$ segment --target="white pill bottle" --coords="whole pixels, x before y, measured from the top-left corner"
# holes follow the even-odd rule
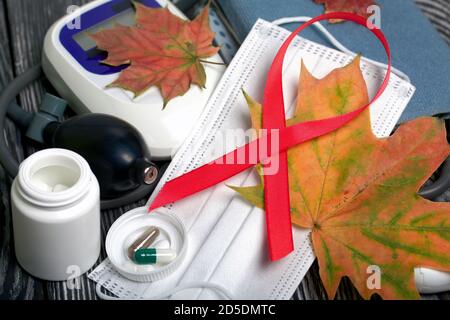
[[[11,192],[12,208],[12,215],[16,257],[20,265],[30,274],[41,279],[52,281],[60,281],[71,280],[89,270],[95,263],[99,257],[101,244],[100,209],[100,194],[98,182],[85,159],[74,152],[62,149],[46,149],[32,155],[21,164],[18,175],[13,183]]]

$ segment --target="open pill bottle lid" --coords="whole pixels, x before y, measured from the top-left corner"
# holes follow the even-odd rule
[[[108,232],[106,240],[106,251],[111,263],[118,272],[125,277],[131,280],[139,282],[151,282],[160,280],[166,278],[178,268],[186,256],[187,246],[187,233],[184,226],[180,220],[166,209],[161,208],[149,214],[146,206],[129,211],[116,220]],[[154,244],[155,248],[160,249],[168,249],[173,250],[176,254],[175,259],[167,264],[157,264],[141,265],[136,263],[131,259],[128,254],[130,246],[151,227],[156,227],[159,231],[159,235]]]

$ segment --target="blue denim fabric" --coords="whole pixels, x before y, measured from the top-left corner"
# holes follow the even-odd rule
[[[416,92],[400,120],[404,121],[426,115],[432,115],[450,112],[450,49],[431,24],[412,0],[377,0],[381,7],[382,23],[382,30],[386,35],[391,46],[394,66],[406,73],[417,88]],[[323,5],[317,5],[311,0],[219,0],[220,4],[235,30],[240,38],[244,39],[258,17],[270,21],[287,16],[316,16],[324,12]],[[364,29],[350,22],[334,25],[330,25],[325,21],[326,28],[340,41],[351,50],[378,61],[386,61],[384,50],[374,37]],[[309,28],[301,35],[306,38],[330,46],[327,40],[313,28]],[[298,25],[286,25],[288,29],[292,30]]]

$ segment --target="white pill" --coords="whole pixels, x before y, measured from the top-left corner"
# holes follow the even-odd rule
[[[153,245],[151,246],[157,249],[170,249],[170,243],[167,239],[163,239],[159,241],[158,241]]]
[[[52,188],[48,185],[41,181],[34,181],[33,183],[35,187],[36,187],[42,191],[48,192],[52,192]]]
[[[61,192],[67,190],[68,188],[67,186],[60,184],[58,184],[54,186],[52,191],[55,192]]]

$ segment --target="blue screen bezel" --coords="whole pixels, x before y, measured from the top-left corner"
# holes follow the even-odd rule
[[[120,72],[122,70],[128,66],[126,65],[114,67],[100,63],[108,56],[106,52],[93,54],[95,55],[89,54],[90,51],[98,49],[93,49],[86,51],[75,41],[74,37],[75,35],[103,22],[103,21],[108,20],[124,11],[129,9],[130,7],[125,5],[128,3],[132,5],[130,0],[112,0],[103,4],[84,13],[80,17],[81,25],[81,29],[70,28],[66,24],[60,33],[60,41],[65,48],[78,62],[84,69],[98,75],[108,75]],[[160,8],[161,6],[154,0],[140,0],[139,2],[147,6],[155,8]],[[121,6],[122,4],[123,10],[117,12],[117,7]]]

